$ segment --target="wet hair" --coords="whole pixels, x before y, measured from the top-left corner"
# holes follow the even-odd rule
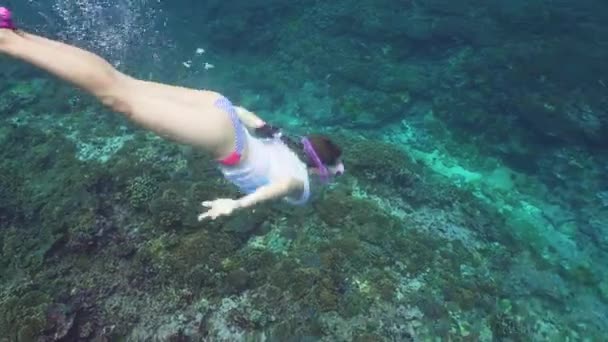
[[[333,166],[337,164],[342,154],[341,148],[326,136],[318,134],[312,134],[306,136],[309,140],[317,155],[323,164],[329,166]],[[284,141],[293,151],[297,153],[301,160],[305,162],[308,167],[316,167],[316,163],[307,156],[303,149],[302,143],[298,140],[297,141],[290,137],[283,136]]]
[[[342,154],[341,148],[330,139],[323,135],[318,135],[314,134],[307,136],[316,153],[323,164],[329,166],[333,166],[337,164]],[[315,166],[315,162],[311,160],[307,160],[307,166]]]

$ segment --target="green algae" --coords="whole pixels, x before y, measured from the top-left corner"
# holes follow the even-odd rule
[[[157,191],[158,190],[157,181],[151,177],[146,175],[136,177],[130,181],[126,190],[127,197],[129,202],[131,206],[137,209],[147,208],[152,199],[154,198]]]
[[[273,27],[274,34],[255,31],[255,38],[229,47],[232,55],[253,48],[271,52],[281,43],[278,66],[271,61],[231,69],[230,76],[208,73],[207,82],[234,93],[256,89],[251,104],[293,125],[331,130],[333,124],[369,137],[371,128],[382,128],[379,139],[390,138],[392,143],[378,143],[377,139],[343,139],[348,173],[341,182],[303,214],[274,209],[251,222],[246,218],[196,225],[200,200],[238,195],[208,170],[208,159],[182,155],[175,146],[153,142],[138,135],[97,140],[71,134],[77,148],[49,134],[1,133],[3,145],[10,145],[0,169],[0,212],[4,225],[0,229],[2,283],[14,271],[35,275],[58,266],[47,259],[91,277],[100,254],[119,267],[108,268],[104,277],[116,280],[111,292],[99,282],[100,292],[137,293],[152,289],[124,280],[125,274],[162,285],[164,290],[147,294],[151,304],[185,289],[188,298],[207,296],[212,303],[226,296],[258,295],[259,307],[271,302],[280,314],[281,340],[301,334],[317,340],[404,340],[386,328],[404,317],[381,320],[367,309],[374,304],[399,300],[417,305],[429,319],[415,330],[449,340],[526,340],[534,336],[521,320],[534,320],[534,313],[511,309],[520,288],[506,289],[507,274],[526,252],[532,252],[536,267],[560,274],[575,294],[586,292],[578,286],[587,286],[606,299],[605,272],[591,256],[566,253],[593,245],[586,222],[552,225],[542,202],[563,199],[565,180],[580,161],[572,158],[568,169],[549,183],[556,192],[543,191],[541,183],[550,178],[544,147],[557,139],[575,144],[598,141],[593,111],[586,111],[589,132],[576,126],[576,112],[566,101],[571,93],[556,88],[555,79],[588,95],[584,102],[605,89],[593,74],[584,85],[573,86],[571,77],[587,63],[565,63],[546,51],[559,51],[560,40],[538,40],[552,21],[560,20],[568,9],[535,4],[541,11],[518,12],[518,4],[447,4],[444,0],[404,5],[406,18],[376,9],[395,9],[393,4],[365,1],[358,5],[365,17],[343,3],[320,3],[272,16],[274,25],[285,21],[285,32]],[[241,41],[248,21],[273,11],[273,3],[257,11],[230,11],[230,4],[217,4],[226,20],[209,20],[211,41],[223,46],[236,31]],[[498,29],[492,18],[498,12],[500,27],[514,25],[536,13],[542,13],[532,41],[501,40],[500,47],[482,43]],[[473,241],[456,242],[437,237],[444,226],[423,226],[410,217],[432,206],[431,214],[449,213],[454,224],[472,233]],[[90,257],[73,248],[74,236],[85,236],[91,242],[100,228],[94,225],[101,214],[115,218],[109,238],[102,234],[103,248],[86,250]],[[577,329],[593,340],[593,326],[585,329],[554,311],[553,340],[565,340],[569,329]],[[20,111],[25,126],[35,123],[46,110],[71,111],[56,103],[41,101]],[[264,328],[263,321],[240,309],[230,311],[229,324],[252,330]],[[40,95],[39,85],[22,82],[7,92],[27,104]],[[415,107],[430,100],[436,122],[424,121],[429,130],[416,132]],[[336,312],[361,330],[347,337],[326,327]],[[296,306],[306,303],[317,313],[303,327],[285,303]],[[271,89],[300,89],[301,76],[323,80],[319,87],[305,86],[296,95],[274,94]],[[12,332],[15,339],[32,337],[37,322],[25,320],[21,328]],[[94,288],[98,279],[77,280],[68,272],[63,288],[81,284]],[[409,135],[390,136],[390,123],[408,122]],[[596,198],[590,192],[570,193],[577,206]],[[92,162],[95,173],[73,158],[74,153],[86,161],[105,161],[104,167]],[[349,38],[332,40],[335,44],[323,44],[323,33]],[[119,324],[113,339],[126,334],[129,327]],[[159,316],[146,311],[141,322],[151,322]],[[501,155],[505,161],[487,160],[484,153]],[[99,133],[112,138],[117,132],[107,128]],[[130,246],[134,253],[108,253]],[[54,233],[37,236],[37,226]],[[264,231],[252,238],[253,231],[263,223]],[[532,171],[537,179],[529,179],[521,170]],[[449,133],[438,127],[438,120],[449,126]],[[368,325],[356,319],[370,314]],[[512,124],[519,120],[527,123],[527,129]],[[496,312],[492,301],[503,297]],[[189,72],[182,68],[176,75],[189,76]],[[484,30],[473,30],[475,24],[483,24]],[[321,118],[330,111],[333,103],[332,118]],[[45,283],[48,279],[34,278],[35,283]],[[571,27],[573,33],[587,24]],[[73,116],[88,115],[79,109]],[[451,327],[443,321],[452,316]],[[116,317],[127,322],[134,317]],[[94,106],[86,111],[98,114]]]
[[[37,337],[41,334],[46,324],[46,315],[48,306],[52,303],[48,295],[40,291],[32,290],[19,295],[15,294],[4,295],[0,300],[0,329],[3,333],[3,337],[6,337],[13,341],[20,342],[27,342],[36,341]]]

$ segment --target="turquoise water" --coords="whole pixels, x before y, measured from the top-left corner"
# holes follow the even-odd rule
[[[290,133],[323,132],[342,145],[347,174],[316,196],[309,206],[293,208],[276,202],[211,222],[196,222],[200,201],[241,195],[221,177],[209,155],[156,136],[104,108],[90,96],[20,61],[0,57],[0,341],[605,341],[608,324],[608,153],[608,5],[601,1],[342,1],[215,1],[55,0],[11,3],[18,23],[29,31],[83,47],[103,56],[121,71],[143,79],[219,91]]]

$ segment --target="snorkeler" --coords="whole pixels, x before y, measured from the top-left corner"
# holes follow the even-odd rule
[[[282,198],[294,205],[304,204],[309,200],[311,189],[311,175],[316,175],[324,184],[344,172],[340,148],[323,135],[310,135],[297,140],[290,139],[248,110],[234,105],[226,98],[217,92],[193,89],[157,83],[136,79],[120,72],[99,56],[79,48],[18,30],[12,20],[10,10],[0,6],[0,52],[38,67],[72,84],[93,95],[111,110],[122,114],[135,123],[175,142],[191,145],[209,152],[217,159],[219,168],[225,177],[246,194],[239,199],[221,198],[201,203],[207,210],[198,216],[199,221],[207,218],[214,219],[223,215],[229,215],[238,209],[251,207],[262,202]]]

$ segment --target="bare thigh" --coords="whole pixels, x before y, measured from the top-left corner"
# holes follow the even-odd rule
[[[234,133],[231,120],[228,114],[213,105],[216,98],[221,95],[215,93],[158,84],[152,84],[155,90],[150,92],[150,82],[142,86],[142,81],[130,79],[124,83],[118,102],[125,107],[123,111],[130,120],[164,137],[180,143],[188,144],[205,149],[219,157],[228,154],[233,147]],[[166,87],[166,92],[161,91]]]
[[[190,144],[208,150],[217,155],[228,153],[234,141],[234,130],[229,116],[214,106],[214,101],[221,95],[208,91],[202,91],[137,80],[122,73],[115,69],[106,61],[92,53],[73,46],[34,35],[21,33],[16,35],[11,33],[5,36],[7,44],[2,46],[2,52],[37,66],[75,85],[96,96],[100,101],[114,110],[124,114],[135,123],[180,143]]]
[[[138,80],[134,80],[138,89],[144,90],[149,95],[161,97],[165,97],[173,101],[179,102],[190,105],[200,105],[202,100],[209,100],[213,101],[219,97],[220,95],[214,92],[205,90],[188,88],[180,86],[159,83],[150,81]]]

